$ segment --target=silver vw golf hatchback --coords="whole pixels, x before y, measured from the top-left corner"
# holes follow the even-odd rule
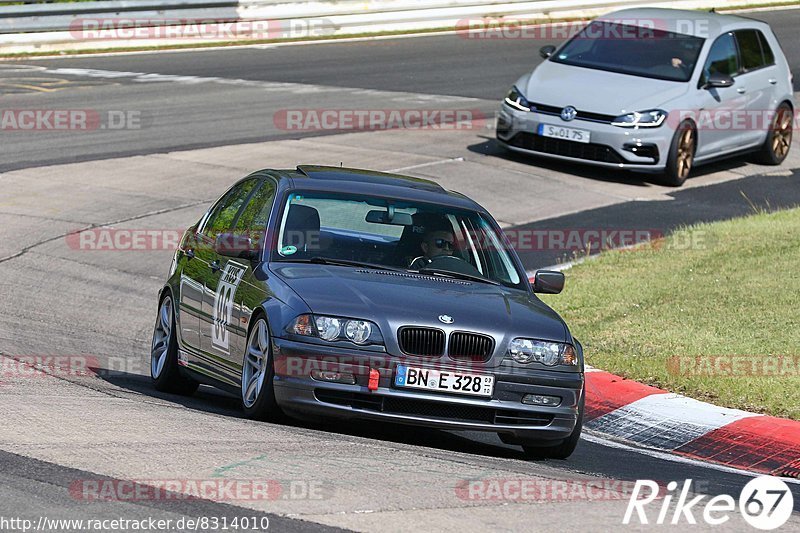
[[[766,23],[742,17],[705,12],[649,8],[620,10],[594,20],[559,47],[544,45],[539,54],[546,60],[516,82],[503,100],[497,123],[497,139],[510,150],[572,161],[662,174],[667,185],[682,186],[694,166],[743,152],[753,152],[758,163],[780,165],[790,150],[795,112],[791,72],[776,37]]]

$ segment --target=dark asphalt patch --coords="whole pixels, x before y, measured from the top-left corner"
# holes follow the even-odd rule
[[[70,485],[77,481],[89,479],[101,482],[115,482],[121,480],[26,457],[0,450],[0,511],[5,519],[16,518],[30,519],[35,525],[41,515],[51,519],[145,520],[150,517],[176,520],[182,516],[194,519],[202,517],[227,517],[229,525],[234,518],[269,518],[269,531],[284,531],[310,533],[348,531],[342,529],[243,508],[228,504],[199,499],[179,499],[140,501],[135,502],[111,501],[94,502],[80,501],[70,494]]]
[[[793,169],[788,176],[757,175],[708,186],[688,189],[679,189],[669,195],[674,199],[667,201],[631,201],[505,229],[513,235],[547,236],[555,232],[568,236],[573,229],[575,234],[584,235],[586,231],[648,231],[658,234],[665,235],[681,227],[699,223],[719,221],[753,214],[756,209],[770,211],[800,206],[800,169]],[[518,252],[526,269],[530,271],[575,259],[575,253],[546,238],[540,248],[534,237],[527,250],[518,245]]]

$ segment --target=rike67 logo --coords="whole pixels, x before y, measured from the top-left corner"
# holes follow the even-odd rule
[[[737,508],[737,501],[731,495],[721,494],[704,501],[709,496],[702,494],[696,495],[691,492],[692,479],[687,479],[679,490],[677,481],[670,481],[666,486],[666,494],[663,493],[663,486],[651,480],[637,480],[630,498],[623,520],[624,525],[638,522],[642,524],[697,524],[700,516],[705,523],[712,526],[717,526],[727,523]],[[762,476],[753,479],[744,486],[738,499],[738,510],[749,525],[760,530],[774,530],[786,524],[793,511],[793,496],[787,484],[779,478],[768,476]],[[660,504],[649,507],[655,500],[660,500]]]

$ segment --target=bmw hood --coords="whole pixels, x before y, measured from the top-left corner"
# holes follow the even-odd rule
[[[427,326],[445,328],[445,324],[439,317],[446,314],[454,321],[446,328],[490,334],[499,340],[511,336],[523,336],[561,342],[567,341],[568,331],[562,319],[550,308],[528,293],[490,284],[408,273],[328,265],[294,264],[285,265],[272,263],[272,270],[304,300],[313,313],[371,320],[379,326],[384,336],[393,335],[397,328],[406,325]]]
[[[662,80],[616,73],[561,64],[548,60],[539,65],[533,72],[523,77],[518,81],[517,86],[528,100],[535,103],[564,107],[570,105],[580,110],[611,115],[617,115],[656,108],[664,108],[671,101],[687,92],[688,83]]]

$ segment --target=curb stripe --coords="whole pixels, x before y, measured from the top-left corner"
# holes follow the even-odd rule
[[[674,451],[681,455],[754,471],[784,476],[800,477],[800,422],[768,416],[762,416],[742,419],[720,428],[698,438]]]
[[[594,370],[585,374],[587,396],[586,401],[585,427],[599,436],[615,441],[628,443],[690,459],[717,464],[728,468],[778,476],[800,478],[800,421],[766,416],[735,409],[723,408],[636,382],[607,372]]]
[[[657,449],[670,451],[687,444],[713,431],[743,418],[758,416],[744,411],[716,407],[710,404],[672,393],[649,395],[588,423],[589,428],[615,438],[619,438]]]
[[[586,386],[586,397],[585,420],[589,421],[600,417],[652,394],[665,394],[666,391],[617,376],[608,372],[596,371],[585,374]]]

